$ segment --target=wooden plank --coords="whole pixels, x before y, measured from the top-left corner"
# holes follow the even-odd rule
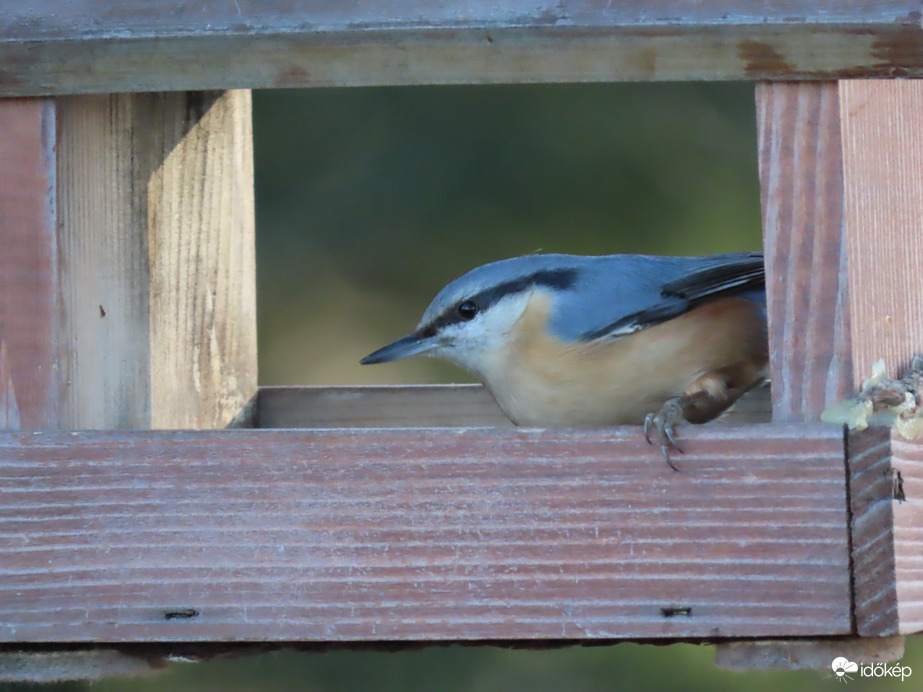
[[[456,385],[364,386],[334,387],[261,387],[258,393],[258,413],[254,428],[335,428],[354,427],[361,428],[388,427],[511,427],[512,423],[504,415],[486,388],[478,384]]]
[[[896,431],[881,430],[851,435],[849,442],[852,475],[851,494],[855,572],[862,577],[861,588],[857,587],[856,613],[860,633],[878,636],[893,634],[910,634],[923,631],[923,491],[923,441],[906,441]]]
[[[900,633],[906,634],[923,632],[923,440],[908,441],[892,430],[891,446],[892,452],[892,495],[894,499],[892,504],[896,586],[899,627]]]
[[[839,100],[836,83],[801,84],[761,83],[756,92],[762,210],[766,259],[773,414],[774,421],[818,421],[823,410],[854,392],[850,348],[850,325],[846,278],[846,253],[844,243],[842,153],[840,141]]]
[[[53,195],[55,175],[54,163],[55,121],[54,102],[49,100],[0,100],[0,249],[0,404],[0,428],[57,428],[57,390],[53,377],[55,358],[54,320],[57,289],[56,279],[57,253],[55,237],[55,200]]]
[[[898,634],[899,628],[895,579],[895,554],[893,540],[893,502],[890,435],[887,430],[880,429],[849,435],[851,530],[853,549],[853,570],[855,575],[855,614],[857,633],[863,636],[886,636]]]
[[[615,4],[574,0],[539,3],[517,0],[463,4],[380,0],[345,4],[327,0],[293,3],[286,0],[240,0],[224,4],[133,1],[113,4],[104,0],[34,0],[28,3],[6,3],[0,10],[0,96],[245,87],[638,80],[729,79],[833,79],[841,77],[905,77],[923,74],[923,32],[917,0],[812,0],[789,0],[771,3],[665,0],[626,0]]]
[[[803,639],[728,642],[716,647],[715,663],[717,667],[743,672],[752,670],[783,669],[810,669],[822,671],[829,675],[832,661],[839,657],[845,657],[850,661],[861,664],[870,664],[897,661],[903,658],[905,651],[905,638],[901,636],[885,638],[835,638],[807,641]]]
[[[808,84],[758,83],[756,95],[762,210],[766,259],[771,372],[774,421],[815,422],[826,408],[855,393],[851,353],[852,336],[848,293],[844,209],[844,191],[839,88],[835,82]],[[769,664],[795,668],[817,662],[829,667],[829,648],[890,660],[895,651],[892,641],[855,638],[847,641],[754,642],[733,644],[730,650],[721,645],[715,658],[733,667],[762,668]],[[868,573],[893,560],[893,553],[870,551],[864,546],[851,567],[854,573]],[[880,515],[873,520],[851,523],[852,540],[863,547],[887,517]],[[861,585],[853,596],[857,616],[854,634],[871,634],[861,623],[874,615]],[[858,474],[850,460],[853,508],[863,503],[868,490],[861,484],[871,476]],[[854,441],[849,452],[858,452],[857,446],[878,439],[871,434]],[[895,612],[883,607],[880,615],[883,620],[894,619]],[[858,454],[866,462],[875,455]]]
[[[141,135],[134,119],[136,99],[130,95],[61,98],[58,102],[57,173],[57,206],[60,223],[57,238],[61,260],[58,274],[60,298],[57,310],[66,317],[60,321],[57,358],[61,396],[61,428],[149,428],[151,419],[150,283],[146,187],[157,156],[139,141]]]
[[[255,417],[249,409],[236,427],[278,428],[413,427],[511,427],[511,423],[502,412],[486,388],[478,384],[447,385],[292,387],[262,387],[258,391]],[[738,424],[770,421],[770,399],[768,387],[754,390],[741,399],[713,424]]]
[[[857,322],[854,329],[853,361],[856,385],[870,374],[872,363],[884,357],[892,375],[901,374],[913,355],[923,352],[923,273],[921,267],[923,244],[920,222],[923,217],[923,146],[923,84],[914,81],[877,84],[873,82],[858,81],[840,84],[844,158],[846,207],[846,234],[849,257],[850,309]]]
[[[58,356],[66,428],[222,427],[229,422],[256,390],[255,270],[252,153],[249,92],[220,93],[121,94],[62,98],[59,104],[58,170],[61,268],[61,309],[64,314]]]
[[[919,222],[923,215],[923,195],[919,182],[923,177],[923,84],[915,82],[882,84],[860,81],[839,84],[844,166],[845,219],[848,266],[853,373],[855,385],[870,372],[872,363],[883,357],[892,374],[901,374],[913,355],[923,351],[923,272],[919,271],[923,248]],[[886,484],[900,472],[905,488],[912,488],[907,500],[891,505],[893,528],[868,539],[892,544],[893,560],[869,566],[869,571],[858,570],[858,560],[863,550],[874,551],[878,547],[855,539],[857,605],[897,598],[897,616],[886,621],[872,611],[866,620],[858,610],[860,632],[914,632],[923,630],[923,598],[920,593],[920,565],[923,561],[923,538],[920,534],[919,500],[914,499],[923,477],[918,446],[895,438],[892,442],[890,463],[880,462],[878,484]],[[882,510],[872,504],[869,517],[854,508],[853,523],[874,522]],[[881,581],[881,571],[894,568],[891,587]]]
[[[848,543],[842,435],[828,426],[701,426],[687,430],[680,474],[670,469],[634,426],[595,431],[484,429],[0,433],[0,640],[8,642],[313,641],[592,639],[841,635],[851,631]]]
[[[159,149],[159,164],[152,170],[147,190],[151,273],[151,390],[153,428],[217,428],[226,426],[257,391],[255,223],[251,103],[250,91],[136,95],[140,131],[163,126],[166,136]]]

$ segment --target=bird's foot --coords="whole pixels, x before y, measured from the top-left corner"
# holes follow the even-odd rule
[[[674,471],[680,471],[673,462],[670,455],[671,448],[678,452],[683,453],[674,436],[674,426],[683,419],[683,397],[676,397],[666,401],[662,408],[656,415],[652,413],[647,414],[644,421],[644,431],[646,440],[650,444],[654,443],[651,437],[651,429],[654,428],[657,432],[657,439],[659,443],[665,460]]]

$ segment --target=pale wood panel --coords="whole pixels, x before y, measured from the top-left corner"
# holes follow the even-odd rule
[[[766,259],[773,417],[777,421],[818,421],[823,410],[853,392],[852,364],[850,358],[850,326],[844,239],[842,157],[837,83],[810,84],[759,83],[756,94],[762,210]]]
[[[284,641],[571,639],[841,635],[851,631],[848,545],[842,435],[828,426],[698,426],[687,429],[680,473],[671,470],[634,427],[597,431],[470,429],[45,433],[0,435],[0,474],[4,495],[0,525],[0,591],[16,597],[0,597],[0,639],[7,641]]]
[[[459,385],[362,386],[342,387],[264,387],[259,389],[254,412],[248,409],[234,427],[285,428],[402,427],[508,427],[512,425],[502,412],[486,388],[477,384]],[[770,420],[769,387],[763,387],[749,392],[717,420],[708,425],[766,422]]]
[[[249,90],[202,94],[163,94],[143,96],[142,117],[155,127],[166,121],[167,138],[159,165],[153,171],[147,189],[151,275],[151,391],[153,428],[213,428],[226,426],[255,393],[257,380],[255,232],[251,103]]]
[[[55,428],[58,420],[58,393],[54,376],[55,354],[54,318],[57,293],[57,257],[55,237],[54,161],[55,109],[52,100],[0,100],[0,428]]]
[[[0,95],[169,90],[238,87],[684,79],[829,79],[860,76],[901,77],[923,74],[920,8],[916,0],[896,0],[885,3],[862,0],[789,1],[768,3],[666,0],[626,0],[620,3],[508,0],[459,4],[386,0],[352,3],[322,0],[294,3],[284,0],[239,0],[227,3],[126,2],[34,0],[28,3],[6,3],[0,10]]]
[[[227,424],[256,390],[255,270],[252,151],[249,92],[84,96],[62,98],[59,105],[58,166],[61,269],[61,310],[65,314],[58,354],[66,428],[222,427]]]
[[[839,84],[844,160],[845,219],[852,326],[852,360],[855,385],[870,373],[872,363],[883,357],[892,374],[902,373],[912,356],[923,351],[923,274],[920,270],[923,248],[920,220],[923,216],[923,87],[920,82],[878,83],[859,81]],[[919,531],[920,514],[918,505],[910,498],[893,506],[893,531],[880,539],[892,542],[894,578],[898,612],[897,623],[887,627],[905,633],[923,630],[923,596],[919,591],[920,565],[923,561],[923,538]],[[905,486],[919,490],[922,472],[917,445],[893,443],[894,456],[883,470],[888,482],[900,470]],[[857,603],[878,597],[880,591],[875,570],[866,574],[856,570]],[[874,620],[866,625],[871,629],[879,622]],[[863,546],[856,543],[857,557]],[[864,520],[854,514],[854,522]],[[883,571],[885,564],[873,568]]]
[[[155,134],[141,131],[136,124],[137,98],[127,94],[61,98],[58,102],[59,122],[57,144],[58,245],[62,263],[59,271],[60,293],[59,313],[66,317],[60,321],[57,358],[62,397],[61,426],[67,428],[150,428],[150,399],[151,375],[150,369],[149,294],[150,282],[147,239],[147,206],[144,192],[157,156],[140,141]]]

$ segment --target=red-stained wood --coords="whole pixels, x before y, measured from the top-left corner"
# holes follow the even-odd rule
[[[832,83],[761,83],[756,92],[762,210],[766,259],[773,416],[774,421],[819,421],[821,411],[854,391],[850,352],[850,321],[846,277],[846,253],[844,245],[842,159],[840,136],[838,84]]]
[[[853,516],[854,570],[861,582],[857,584],[856,619],[860,634],[874,636],[923,632],[923,490],[923,441],[906,441],[895,431],[880,429],[850,435],[851,509]]]
[[[633,427],[600,431],[468,429],[21,433],[0,434],[0,640],[10,642],[309,640],[313,641],[551,639],[592,639],[841,635],[851,631],[846,497],[841,433],[826,426],[760,426],[690,427],[677,474]]]
[[[923,351],[923,208],[923,83],[916,81],[885,83],[856,81],[840,83],[846,218],[846,246],[849,258],[850,311],[854,319],[852,353],[855,385],[868,376],[875,361],[884,358],[892,375],[900,375],[913,356]]]
[[[923,440],[908,441],[892,431],[891,447],[892,451],[891,465],[892,495],[895,499],[892,504],[896,586],[898,608],[899,630],[903,634],[923,632]]]
[[[0,100],[0,428],[54,428],[58,426],[58,393],[55,378],[55,325],[57,290],[57,252],[55,234],[55,106],[52,100],[32,99],[28,100]]]
[[[923,352],[923,237],[920,227],[923,210],[923,85],[916,81],[881,84],[859,81],[839,84],[844,168],[845,227],[852,322],[852,359],[855,386],[869,373],[873,363],[883,357],[892,375],[901,374],[913,355]],[[882,523],[883,531],[869,536],[865,543],[862,534],[854,535],[857,622],[860,633],[923,632],[923,545],[921,497],[923,490],[923,464],[920,444],[904,441],[892,434],[890,458],[877,460],[873,473],[872,486],[879,493],[877,502],[864,507],[853,502],[853,526]],[[881,544],[893,551],[893,557],[859,569],[862,552],[881,552]],[[887,500],[888,484],[899,479],[904,500]],[[890,607],[885,618],[875,606],[879,603],[889,604],[896,599],[896,612]],[[857,495],[856,473],[853,469],[853,494]],[[891,570],[891,585],[884,576]],[[891,523],[882,517],[890,512]]]
[[[853,546],[853,570],[855,574],[855,614],[857,633],[863,636],[885,636],[898,634],[897,595],[895,581],[895,555],[892,530],[893,522],[893,503],[890,435],[886,429],[849,435],[851,531]]]
[[[764,224],[766,241],[774,420],[816,420],[825,407],[854,393],[876,359],[885,358],[893,375],[901,372],[912,356],[923,351],[923,274],[919,268],[923,247],[918,220],[923,217],[923,196],[918,185],[923,171],[923,93],[920,83],[879,83],[857,81],[825,84],[760,84],[757,94]],[[856,632],[867,637],[919,631],[923,612],[914,566],[923,562],[923,541],[915,539],[918,514],[899,502],[892,510],[891,483],[900,463],[891,451],[916,449],[871,434],[851,438],[850,486]],[[916,483],[917,464],[900,473]]]

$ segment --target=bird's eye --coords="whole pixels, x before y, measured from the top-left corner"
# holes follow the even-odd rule
[[[471,320],[478,314],[478,306],[472,300],[467,300],[458,305],[457,311],[460,317],[465,320]]]

